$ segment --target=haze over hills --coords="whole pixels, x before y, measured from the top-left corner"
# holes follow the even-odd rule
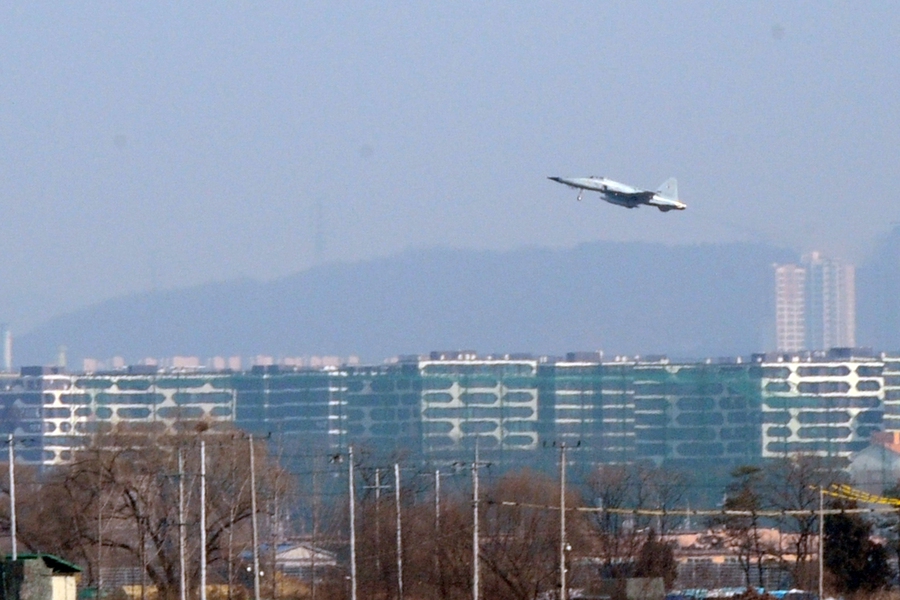
[[[870,260],[857,270],[857,339],[863,344],[887,351],[895,352],[900,351],[900,225],[895,225],[891,231],[880,238],[876,244]]]
[[[117,298],[53,319],[16,340],[14,355],[16,365],[53,363],[59,344],[67,347],[70,367],[78,369],[84,357],[122,356],[131,363],[152,356],[247,356],[359,355],[364,362],[379,362],[394,355],[423,353],[435,349],[475,349],[481,352],[559,354],[574,350],[602,350],[608,355],[658,353],[694,358],[751,353],[772,346],[765,336],[772,322],[772,264],[796,259],[790,250],[749,243],[678,246],[644,243],[596,242],[562,250],[528,249],[506,252],[438,249],[407,251],[392,257],[349,264],[325,265],[267,283],[248,279]]]

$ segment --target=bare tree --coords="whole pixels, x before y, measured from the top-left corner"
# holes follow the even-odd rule
[[[732,481],[728,486],[723,509],[746,514],[733,514],[715,518],[714,523],[722,527],[729,545],[733,550],[744,574],[747,587],[751,587],[751,571],[755,565],[760,588],[764,585],[764,559],[773,553],[765,545],[762,535],[762,518],[759,514],[766,506],[764,493],[763,470],[755,466],[739,466],[731,472]]]
[[[651,475],[649,479],[649,486],[651,490],[650,502],[651,506],[662,513],[653,525],[655,532],[660,536],[665,536],[674,528],[676,523],[680,521],[680,517],[674,517],[667,513],[671,511],[681,509],[691,482],[690,476],[686,473],[676,469],[652,467],[647,469]]]
[[[199,575],[197,533],[199,507],[196,502],[199,467],[197,445],[200,434],[170,435],[120,431],[97,436],[92,446],[78,453],[73,464],[58,468],[35,486],[33,492],[39,501],[25,503],[20,538],[27,547],[58,553],[88,566],[92,581],[98,582],[100,548],[109,563],[127,557],[139,567],[148,581],[156,586],[161,598],[177,598],[179,589],[178,450],[183,451],[190,492],[187,517],[189,565],[188,581],[195,585]],[[236,431],[202,433],[208,442],[207,501],[207,554],[210,565],[221,565],[227,572],[241,549],[249,548],[250,493],[249,488],[249,448],[246,438]],[[258,494],[262,497],[274,495],[276,481],[285,482],[286,478],[279,467],[266,457],[261,443],[256,451],[259,458]]]
[[[621,577],[627,574],[623,570],[636,555],[641,543],[641,536],[635,534],[634,519],[617,511],[628,508],[638,508],[635,502],[636,490],[639,486],[639,480],[635,478],[634,470],[627,465],[603,465],[594,472],[587,483],[591,504],[601,510],[591,513],[590,520],[596,540],[594,549],[601,562],[601,575],[608,577]]]
[[[16,465],[17,493],[17,533],[19,543],[32,552],[47,552],[70,558],[73,562],[90,566],[88,575],[93,579],[96,575],[93,568],[95,552],[91,539],[95,534],[96,522],[91,513],[92,507],[96,506],[97,488],[87,489],[75,485],[68,472],[43,473],[31,466]],[[9,503],[4,503],[0,509],[0,529],[10,532]],[[3,482],[3,492],[8,494],[8,479]]]
[[[558,554],[559,550],[559,511],[551,508],[559,505],[559,482],[530,470],[503,476],[488,492],[489,504],[485,512],[484,535],[481,552],[482,561],[486,568],[485,595],[490,598],[517,600],[530,600],[545,592],[557,590],[559,586]],[[568,513],[567,537],[575,549],[586,546],[582,513]],[[574,493],[567,492],[567,507],[572,508],[582,505]]]
[[[767,480],[765,493],[772,508],[784,511],[809,511],[778,517],[777,522],[780,530],[787,534],[785,538],[788,542],[787,553],[794,559],[790,562],[779,556],[781,562],[787,562],[795,585],[811,589],[815,586],[816,570],[813,563],[818,522],[819,489],[828,487],[840,478],[840,473],[835,471],[825,458],[809,454],[785,458],[772,462],[767,469]]]
[[[484,597],[502,600],[533,600],[542,594],[558,590],[559,514],[559,488],[556,480],[534,472],[525,471],[505,475],[485,489],[482,495],[480,561]],[[443,492],[438,523],[433,493],[423,493],[425,489],[433,489],[433,480],[411,474],[402,494],[404,593],[411,598],[422,597],[461,600],[471,596],[473,567],[472,563],[473,521],[471,490],[458,488]],[[372,476],[366,478],[368,494],[361,503],[358,526],[359,586],[361,598],[394,598],[397,591],[396,542],[395,534],[396,513],[392,499],[383,494],[380,506],[375,503]],[[588,548],[583,516],[573,510],[568,517],[568,535],[576,549]],[[569,492],[566,505],[572,508],[580,505],[576,495]]]
[[[472,521],[471,498],[459,489],[449,493],[444,491],[439,522],[437,522],[433,495],[417,496],[411,491],[403,496],[404,591],[408,598],[438,598],[450,600],[460,600],[471,597],[472,583]]]

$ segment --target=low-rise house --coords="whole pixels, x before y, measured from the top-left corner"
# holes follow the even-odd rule
[[[56,556],[48,554],[19,554],[15,560],[8,556],[0,566],[0,600],[77,600],[77,583],[81,568]]]

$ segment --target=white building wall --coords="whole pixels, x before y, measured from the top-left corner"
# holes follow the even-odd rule
[[[73,450],[88,444],[92,433],[112,430],[115,425],[133,423],[147,430],[174,433],[179,423],[185,421],[230,422],[234,420],[236,399],[235,390],[215,385],[216,376],[181,376],[177,374],[162,373],[155,375],[98,374],[94,375],[46,375],[22,378],[18,387],[24,390],[41,390],[41,441],[43,456],[40,461],[45,466],[67,463],[74,459]],[[22,432],[19,436],[27,437],[27,432]]]
[[[829,361],[794,361],[762,363],[763,457],[778,457],[800,453],[810,453],[819,456],[846,459],[867,445],[872,432],[883,429],[884,395],[883,363],[877,360]]]
[[[884,382],[884,431],[900,431],[900,356],[891,356],[885,355],[881,358],[884,362],[883,378]]]
[[[457,360],[419,361],[419,369],[424,378],[421,407],[423,447],[426,453],[445,451],[460,447],[466,439],[473,440],[477,437],[485,450],[522,450],[538,448],[538,391],[536,385],[537,362],[532,360],[471,359]]]

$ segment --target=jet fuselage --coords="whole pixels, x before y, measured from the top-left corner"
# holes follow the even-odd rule
[[[677,199],[677,184],[675,179],[669,179],[656,191],[643,190],[603,177],[583,177],[577,178],[555,177],[549,177],[549,179],[579,190],[578,200],[581,199],[583,191],[591,191],[598,192],[605,201],[616,205],[633,208],[643,205],[654,206],[664,212],[671,210],[684,210],[687,205]]]

